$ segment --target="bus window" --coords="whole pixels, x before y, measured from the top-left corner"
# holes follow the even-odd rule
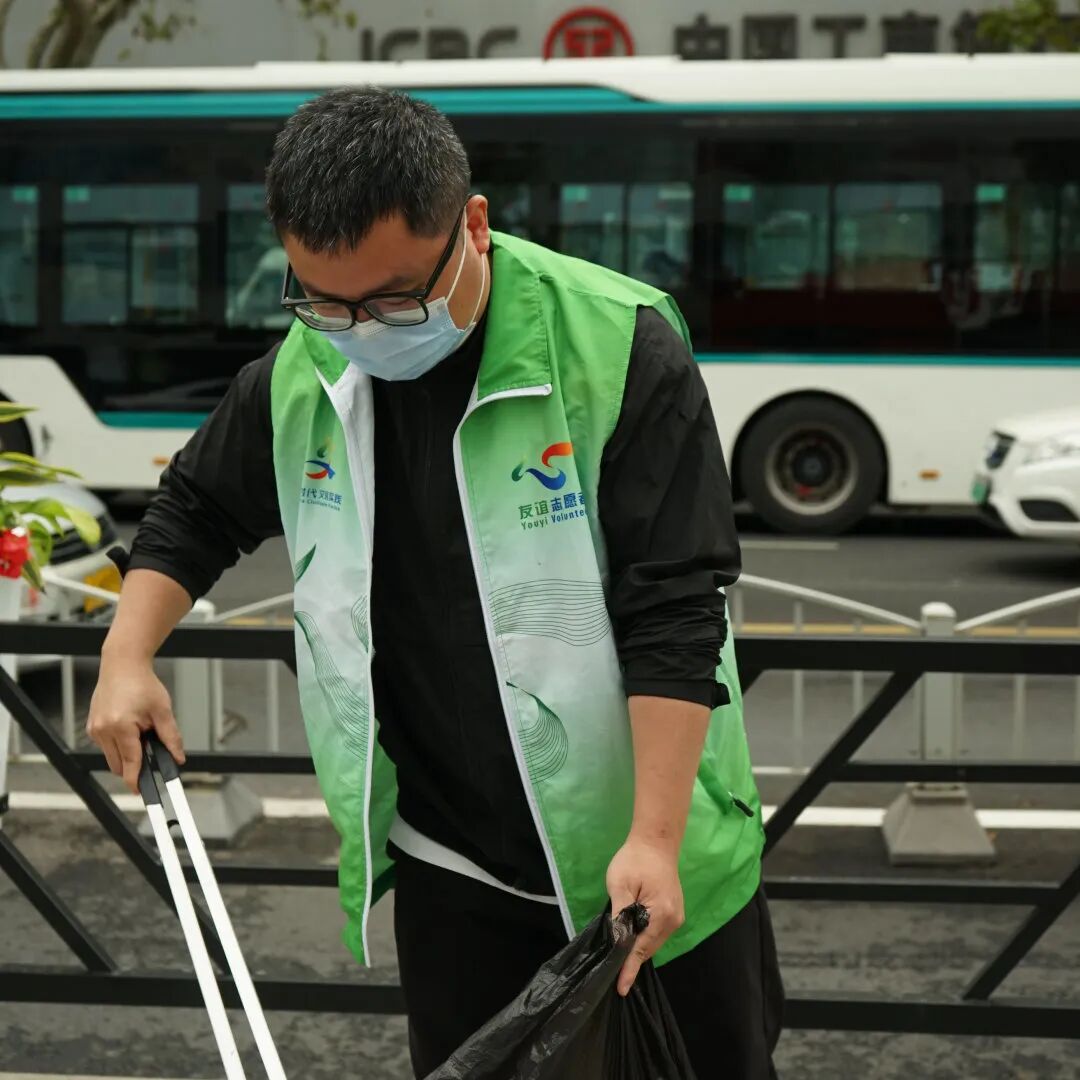
[[[263,184],[232,184],[227,189],[226,260],[226,322],[228,326],[268,329],[286,329],[292,322],[292,315],[280,307],[281,290],[287,262],[286,256],[266,215]]]
[[[0,186],[0,325],[25,326],[37,324],[38,210],[37,203],[37,188],[33,186]]]
[[[976,286],[980,294],[993,293],[1010,294],[1019,300],[1030,290],[1040,291],[1049,287],[1049,277],[1053,262],[1054,234],[1054,191],[1050,185],[981,183],[977,185],[975,196],[974,269]]]
[[[764,185],[731,183],[724,186],[723,265],[728,278],[751,290],[780,290],[821,289],[826,278],[828,261],[828,188],[824,185]]]
[[[1054,289],[1050,295],[1045,325],[1047,346],[1075,355],[1080,333],[1080,183],[1064,183],[1057,190],[1057,260]],[[1036,300],[1040,307],[1045,297],[1041,294]]]
[[[1061,190],[1060,203],[1061,210],[1058,236],[1059,256],[1057,288],[1059,292],[1080,293],[1080,184],[1064,184]]]
[[[625,271],[633,277],[667,291],[679,289],[687,283],[690,260],[690,244],[693,213],[692,188],[688,182],[634,183],[629,189],[629,256]]]
[[[970,186],[966,200],[972,226],[971,268],[960,291],[953,297],[952,322],[962,333],[965,346],[996,351],[1006,348],[1022,351],[1044,348],[1046,341],[1048,306],[1052,293],[1055,237],[1055,190],[1050,184],[1008,183],[990,179]]]
[[[62,301],[63,321],[70,325],[142,323],[171,324],[193,322],[197,311],[197,190],[195,185],[120,185],[68,186],[63,189],[63,252]]]
[[[531,239],[530,219],[531,211],[530,187],[523,183],[474,183],[474,189],[488,198],[490,226],[494,229],[526,239]]]
[[[559,227],[559,250],[565,254],[578,257],[620,271],[624,270],[624,207],[625,185],[618,183],[597,183],[593,184],[563,184],[560,188]]]
[[[942,233],[942,192],[939,185],[922,183],[852,183],[838,185],[835,190],[835,237],[834,242],[836,287],[841,290],[894,290],[910,292],[939,291],[941,280]]]

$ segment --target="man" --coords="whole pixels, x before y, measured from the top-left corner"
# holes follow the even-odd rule
[[[262,539],[284,533],[294,565],[299,690],[314,766],[341,842],[340,879],[346,944],[365,963],[368,909],[394,883],[396,934],[415,1073],[423,1077],[523,988],[539,966],[609,903],[616,912],[637,899],[652,919],[617,981],[627,994],[642,963],[653,955],[700,1079],[770,1077],[782,995],[769,917],[760,887],[761,817],[743,730],[739,689],[720,586],[735,581],[740,567],[727,478],[707,397],[674,302],[655,289],[488,228],[486,199],[469,191],[469,162],[447,119],[403,94],[369,89],[334,91],[300,108],[278,137],[267,175],[268,209],[291,263],[281,303],[298,317],[284,342],[239,373],[220,406],[172,461],[137,536],[87,726],[114,771],[135,789],[141,732],[154,727],[180,761],[184,755],[167,694],[152,672],[151,657],[197,596]]]

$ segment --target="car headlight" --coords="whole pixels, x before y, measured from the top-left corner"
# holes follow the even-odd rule
[[[1030,449],[1025,462],[1029,464],[1076,455],[1080,455],[1080,431],[1050,437],[1037,443]]]

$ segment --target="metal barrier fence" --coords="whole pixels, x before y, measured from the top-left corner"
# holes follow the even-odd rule
[[[745,574],[728,592],[732,626],[741,635],[745,630],[813,637],[842,634],[858,637],[996,637],[1054,633],[1080,646],[1080,588],[1069,589],[958,622],[954,610],[940,603],[924,603],[919,619],[814,589]],[[186,734],[196,748],[223,749],[247,723],[243,715],[228,708],[223,660],[217,658],[187,665],[174,678],[176,705],[188,718]],[[949,681],[949,695],[939,694],[928,709],[922,682],[915,685],[910,703],[910,752],[922,758],[959,757],[977,752],[965,744],[965,692],[976,688],[959,675]],[[772,760],[754,749],[759,771],[805,772],[808,741],[807,672],[800,669],[786,673],[790,683],[790,734],[784,741],[785,760]],[[193,625],[228,625],[257,620],[291,606],[291,594],[283,594],[222,612],[203,599],[197,602],[186,622]],[[1033,683],[1027,674],[997,675],[1010,680],[1012,700],[1011,736],[1000,754],[1005,759],[1022,760],[1028,749],[1028,705]],[[266,749],[278,753],[282,744],[280,664],[267,662],[262,677]],[[69,746],[76,746],[75,668],[71,657],[61,658],[62,729]],[[1080,679],[1075,678],[1070,702],[1059,693],[1058,710],[1066,716],[1072,735],[1065,753],[1080,762]],[[116,595],[66,578],[50,568],[45,575],[51,587],[96,600],[115,603]],[[792,604],[788,623],[767,623],[754,618],[753,606],[764,597],[779,598]],[[863,671],[849,671],[851,710],[863,708],[869,684]],[[1032,627],[1031,618],[1076,608],[1073,624]],[[20,749],[16,733],[11,756],[18,760]],[[832,622],[813,621],[825,611]]]
[[[766,826],[766,857],[827,785],[836,782],[1080,783],[1080,764],[1055,762],[853,761],[853,757],[923,675],[949,673],[978,674],[1075,675],[1078,670],[1075,645],[1064,641],[758,637],[746,634],[739,645],[743,690],[749,695],[764,671],[858,671],[884,673],[886,680],[777,810]],[[766,876],[766,888],[774,900],[958,904],[1025,905],[1031,912],[957,997],[890,998],[848,994],[792,994],[785,1023],[791,1028],[1066,1038],[1080,1038],[1080,1002],[1017,1000],[995,996],[995,990],[1080,893],[1080,858],[1074,870],[1061,882],[1028,882]],[[173,1006],[199,1006],[200,998],[195,978],[185,974],[124,971],[5,834],[0,830],[0,865],[81,962],[82,967],[0,966],[0,1001]],[[15,681],[0,671],[0,701],[162,899],[172,904],[159,859],[92,774],[106,768],[100,754],[71,752]],[[256,983],[265,1008],[303,1011],[401,1013],[404,1005],[399,986],[288,979],[263,979]],[[280,629],[180,628],[161,648],[163,657],[271,660],[294,664],[292,631]],[[98,656],[105,632],[98,627],[0,623],[0,652]],[[334,886],[337,875],[333,867],[242,865],[231,863],[214,868],[222,884]],[[313,769],[307,756],[191,752],[188,769],[225,773],[299,774]],[[221,968],[222,951],[204,913],[199,912],[211,955]],[[239,999],[229,979],[220,978],[225,1002],[236,1007]]]
[[[922,604],[919,619],[798,585],[744,574],[728,591],[732,626],[737,631],[792,633],[802,636],[845,635],[860,637],[1018,637],[1051,635],[1080,644],[1080,588],[1073,588],[1006,607],[959,622],[952,607],[935,601]],[[977,752],[965,744],[965,690],[974,689],[959,674],[951,680],[948,698],[940,694],[929,708],[921,683],[914,688],[911,706],[911,750],[920,757],[954,757]],[[760,765],[803,768],[807,743],[806,671],[794,670],[787,674],[790,679],[790,753],[788,761],[758,761]],[[1028,704],[1032,683],[1028,674],[991,673],[1011,682],[1012,708],[1011,737],[1000,753],[1004,759],[1022,760],[1028,752]],[[1068,747],[1061,750],[1080,762],[1080,676],[1073,681],[1071,699],[1062,693],[1057,694],[1055,718],[1068,723],[1071,734]],[[790,621],[785,624],[754,619],[753,599],[767,596],[790,601]],[[859,711],[867,697],[866,673],[853,671],[849,674],[852,708]],[[1031,626],[1034,616],[1059,615],[1072,611],[1072,620],[1051,626]],[[826,611],[831,622],[812,621]]]

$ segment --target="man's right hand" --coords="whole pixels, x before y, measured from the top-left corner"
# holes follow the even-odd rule
[[[141,735],[153,728],[180,765],[185,761],[182,739],[173,713],[169,693],[154,672],[152,662],[141,660],[121,661],[103,659],[98,682],[92,698],[86,733],[103,750],[111,772],[121,777],[132,793],[138,793],[138,778],[142,761]]]

